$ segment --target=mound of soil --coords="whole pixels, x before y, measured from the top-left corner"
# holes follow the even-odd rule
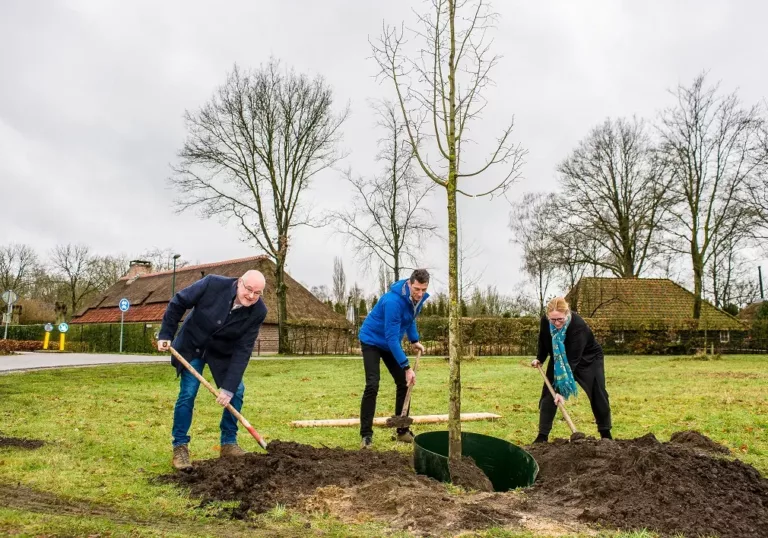
[[[711,449],[720,446],[697,432],[683,432],[675,442],[661,443],[651,434],[632,440],[605,441],[588,439],[575,444],[562,442],[545,445],[534,445],[528,448],[540,466],[540,473],[531,493],[533,498],[554,506],[571,506],[581,508],[580,521],[597,522],[624,529],[651,529],[664,534],[682,533],[687,536],[768,537],[768,482],[756,469],[737,460],[733,461],[713,456],[698,449],[702,444]]]
[[[45,443],[44,441],[32,439],[22,438],[8,437],[0,436],[0,448],[5,447],[15,447],[27,449],[36,449],[42,447]]]
[[[389,428],[408,428],[413,422],[412,418],[408,416],[392,416],[388,417],[384,425]]]
[[[262,512],[273,508],[277,503],[307,511],[323,510],[349,523],[374,519],[386,523],[391,528],[422,534],[448,535],[495,526],[521,528],[552,534],[580,531],[578,526],[595,523],[626,530],[647,528],[665,535],[740,537],[768,537],[768,481],[749,465],[722,457],[720,446],[696,432],[680,432],[675,442],[661,443],[651,434],[636,439],[611,441],[588,438],[574,443],[564,439],[526,447],[539,463],[540,472],[535,485],[524,492],[453,494],[442,484],[414,473],[409,456],[396,452],[319,448],[287,442],[271,442],[267,453],[250,454],[238,459],[197,461],[190,472],[173,474],[161,478],[187,487],[205,504],[214,500],[241,501],[233,516],[243,518],[249,511]]]
[[[457,462],[449,462],[449,469],[452,483],[463,487],[467,489],[488,492],[494,492],[492,483],[485,473],[477,466],[473,458],[466,456],[462,456],[461,460]]]
[[[698,448],[709,452],[729,454],[730,450],[726,447],[715,442],[698,432],[693,430],[689,430],[673,433],[670,439],[670,442],[686,446],[690,448]]]

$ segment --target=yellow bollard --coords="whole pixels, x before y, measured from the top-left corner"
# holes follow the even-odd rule
[[[50,336],[50,332],[46,332],[44,338],[43,350],[47,350],[49,346]]]
[[[59,350],[60,351],[64,351],[65,345],[65,333],[61,332],[63,333],[60,333]]]

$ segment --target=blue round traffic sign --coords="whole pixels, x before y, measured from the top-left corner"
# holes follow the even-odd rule
[[[130,304],[127,298],[122,298],[119,302],[119,309],[124,312],[128,311]]]
[[[53,329],[53,325],[50,323],[46,323],[44,326],[45,333],[46,332],[51,332]]]
[[[66,333],[68,330],[68,324],[64,322],[63,322],[59,324],[58,327],[59,332],[64,333]]]

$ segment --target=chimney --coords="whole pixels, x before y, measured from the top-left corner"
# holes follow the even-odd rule
[[[152,272],[152,266],[151,262],[147,261],[139,260],[130,261],[129,269],[125,276],[130,280],[134,280],[140,276],[148,274]]]

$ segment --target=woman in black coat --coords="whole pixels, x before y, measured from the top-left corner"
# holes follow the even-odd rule
[[[611,413],[608,394],[605,385],[604,362],[603,351],[586,322],[576,313],[571,311],[567,302],[561,296],[551,300],[547,306],[547,315],[542,317],[540,329],[537,357],[531,363],[534,368],[540,366],[550,355],[552,359],[547,366],[546,376],[556,389],[556,402],[545,383],[539,403],[540,414],[538,435],[534,443],[547,442],[557,410],[557,403],[564,400],[561,390],[555,382],[555,365],[557,353],[552,350],[561,347],[557,345],[557,333],[564,348],[568,369],[558,368],[558,381],[570,379],[575,391],[574,380],[582,387],[590,401],[592,409],[601,438],[611,439]]]

